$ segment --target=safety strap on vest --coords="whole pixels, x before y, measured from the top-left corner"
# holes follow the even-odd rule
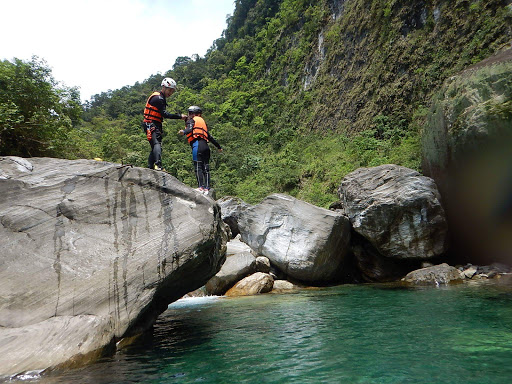
[[[198,138],[201,138],[207,141],[208,141],[208,132],[207,134],[208,129],[206,124],[204,120],[202,117],[196,116],[194,117],[193,118],[194,122],[194,126],[192,131],[187,135],[187,138],[189,143]]]
[[[144,111],[144,122],[157,122],[162,123],[163,121],[163,117],[162,115],[157,108],[150,104],[150,101],[152,97],[161,95],[160,94],[160,92],[155,92],[150,95],[150,96],[147,101]]]

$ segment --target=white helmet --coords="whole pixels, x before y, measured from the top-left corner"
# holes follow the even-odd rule
[[[176,89],[176,81],[171,78],[164,78],[162,81],[161,86],[168,88],[171,88]]]

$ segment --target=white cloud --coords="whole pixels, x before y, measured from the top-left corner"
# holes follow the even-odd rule
[[[51,0],[10,1],[2,5],[4,15],[0,28],[0,58],[10,60],[15,57],[28,61],[34,54],[46,60],[56,80],[70,86],[79,86],[83,101],[95,94],[133,84],[159,72],[163,73],[171,68],[178,56],[204,55],[215,39],[219,38],[226,27],[226,17],[234,11],[234,0]]]

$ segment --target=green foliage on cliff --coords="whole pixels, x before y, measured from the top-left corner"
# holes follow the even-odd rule
[[[447,173],[447,168],[457,172],[465,166],[469,159],[485,156],[485,152],[510,153],[510,145],[512,141],[512,49],[509,49],[494,57],[499,59],[492,64],[482,65],[475,66],[464,72],[447,80],[433,98],[431,112],[423,128],[422,143],[422,157],[425,171],[431,174],[442,173]],[[508,156],[500,156],[499,161],[509,165]],[[508,55],[508,60],[503,59]],[[493,172],[492,167],[488,172]]]
[[[272,192],[285,192],[321,206],[327,206],[337,199],[336,192],[343,176],[359,167],[395,163],[416,169],[420,168],[420,134],[432,96],[445,79],[490,55],[512,39],[512,12],[507,0],[317,0],[237,0],[223,36],[216,40],[205,56],[180,57],[169,71],[162,75],[154,75],[142,83],[97,95],[86,105],[82,124],[71,131],[72,149],[65,157],[101,157],[108,160],[145,166],[149,147],[140,128],[141,115],[146,99],[153,90],[158,90],[162,76],[171,76],[178,81],[179,91],[168,100],[170,112],[182,112],[191,104],[200,105],[213,135],[225,149],[223,153],[213,153],[212,176],[218,195],[236,195],[253,204]],[[182,128],[183,122],[171,120],[164,123],[164,167],[187,184],[194,186],[189,145],[175,133]]]

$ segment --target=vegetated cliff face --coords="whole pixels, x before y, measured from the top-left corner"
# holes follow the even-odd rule
[[[376,115],[390,116],[395,123],[408,123],[419,106],[428,103],[433,91],[449,76],[488,56],[512,39],[510,0],[480,1],[429,1],[421,0],[405,1],[329,0],[324,6],[329,15],[320,25],[300,77],[303,89],[313,94],[311,106],[313,111],[328,111],[328,126],[358,131],[370,127]],[[315,115],[311,121],[314,126],[317,120]]]
[[[375,1],[365,0],[326,0],[318,2],[283,0],[278,11],[250,36],[242,27],[238,35],[226,44],[223,48],[244,47],[243,41],[251,48],[251,52],[242,49],[238,54],[245,59],[229,73],[231,77],[245,70],[250,74],[244,89],[258,89],[260,79],[267,79],[269,95],[264,102],[266,107],[259,110],[249,103],[244,106],[257,112],[252,116],[243,116],[254,137],[261,137],[265,131],[269,132],[269,142],[279,141],[277,147],[283,148],[298,136],[311,132],[328,131],[351,133],[373,130],[372,137],[381,142],[394,138],[396,148],[409,135],[418,136],[433,96],[446,79],[491,55],[512,40],[512,8],[510,0],[450,0]],[[351,171],[350,167],[377,165],[390,162],[390,155],[365,163],[354,159],[343,171]],[[410,150],[416,158],[415,165],[420,163],[419,145]],[[264,117],[266,111],[275,111],[275,116],[268,118]],[[307,172],[304,168],[298,179],[304,180]],[[249,87],[251,79],[257,86]],[[257,123],[263,116],[264,123]]]
[[[314,204],[326,207],[336,198],[336,188],[343,177],[357,168],[393,163],[420,170],[419,134],[432,97],[446,79],[491,55],[512,39],[512,6],[510,0],[402,0],[390,1],[362,0],[237,0],[234,13],[223,36],[215,41],[214,46],[204,57],[181,59],[165,74],[176,79],[182,87],[169,101],[169,111],[184,111],[191,103],[203,106],[206,119],[216,138],[227,149],[221,157],[212,156],[213,176],[219,196],[235,195],[252,204],[275,192],[285,192]],[[144,83],[145,91],[138,87],[113,92],[102,105],[96,105],[96,112],[120,110],[139,120],[146,96],[162,77],[155,76]],[[165,168],[186,183],[194,180],[193,173],[184,171],[182,165],[189,161],[188,148],[172,135],[166,135],[165,145],[174,147],[163,159]],[[119,142],[124,162],[144,166],[145,158],[131,139],[129,151]],[[137,126],[133,136],[142,134]],[[115,120],[121,116],[108,112]],[[139,106],[128,105],[134,101]]]
[[[364,0],[241,0],[236,2],[236,7],[222,38],[217,40],[205,59],[189,62],[186,68],[177,65],[175,74],[190,87],[200,90],[209,82],[187,84],[187,73],[203,71],[203,78],[230,78],[235,82],[217,91],[226,99],[226,91],[233,87],[250,94],[240,94],[236,103],[232,103],[230,113],[218,113],[225,119],[233,118],[234,123],[240,112],[248,126],[262,127],[267,124],[250,124],[263,119],[263,123],[276,123],[282,118],[280,125],[284,128],[288,126],[356,131],[366,129],[373,124],[373,117],[380,115],[390,116],[397,124],[407,125],[420,105],[427,104],[434,90],[449,76],[489,56],[512,39],[512,8],[510,0],[404,0],[385,1]],[[242,107],[252,110],[244,115]],[[218,101],[209,96],[208,101]]]

